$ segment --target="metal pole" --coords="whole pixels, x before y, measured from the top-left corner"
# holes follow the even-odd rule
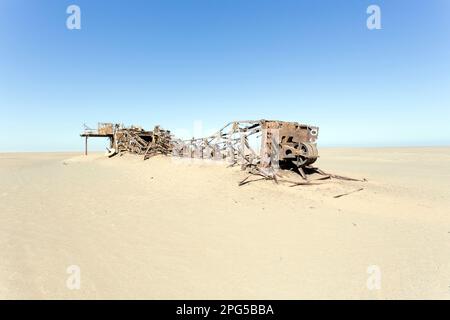
[[[85,154],[87,157],[88,151],[88,138],[86,135],[85,140]]]

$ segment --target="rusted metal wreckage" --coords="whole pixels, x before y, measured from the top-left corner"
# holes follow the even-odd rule
[[[122,154],[127,152],[145,156],[144,159],[156,154],[169,154],[171,150],[171,136],[170,131],[161,129],[159,126],[155,126],[153,131],[148,131],[136,126],[126,127],[120,124],[104,123],[99,123],[97,129],[92,129],[85,126],[85,131],[80,135],[85,138],[85,155],[87,155],[87,142],[89,137],[105,137],[109,139],[108,156],[111,157],[117,154]]]
[[[153,131],[148,131],[136,126],[126,127],[120,124],[104,123],[99,123],[96,130],[86,127],[81,136],[85,138],[85,154],[87,154],[87,142],[89,137],[109,137],[108,157],[125,153],[131,153],[143,156],[143,160],[158,154],[171,155],[175,157],[207,159],[228,161],[231,165],[240,165],[242,169],[261,176],[264,178],[277,180],[278,169],[289,169],[298,173],[306,180],[306,173],[318,173],[327,177],[341,178],[351,180],[355,179],[327,174],[311,165],[318,159],[317,139],[319,127],[292,122],[264,120],[247,120],[230,122],[214,134],[207,137],[184,140],[174,137],[170,131],[162,129],[158,126],[154,127]],[[246,184],[243,180],[240,184]]]

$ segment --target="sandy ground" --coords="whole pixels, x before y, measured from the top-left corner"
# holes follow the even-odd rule
[[[238,299],[263,299],[344,298],[383,299],[450,298],[450,148],[342,149],[322,149],[318,164],[323,170],[359,178],[367,178],[368,182],[335,181],[321,185],[291,187],[283,182],[277,185],[270,181],[255,182],[239,187],[238,182],[247,176],[245,172],[219,164],[179,161],[160,156],[143,162],[139,157],[128,156],[109,159],[98,153],[87,157],[72,154],[0,154],[0,298],[54,299],[59,298]],[[79,266],[81,273],[81,289],[69,290],[67,268],[72,265]],[[360,188],[364,190],[338,198],[333,196]],[[369,290],[368,283],[380,284],[380,289]]]

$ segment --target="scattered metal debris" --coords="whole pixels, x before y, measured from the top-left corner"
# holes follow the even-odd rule
[[[243,170],[247,170],[251,173],[275,180],[277,183],[276,171],[280,168],[294,168],[299,173],[304,175],[304,169],[314,163],[318,157],[316,142],[319,128],[294,122],[260,120],[247,120],[230,122],[213,135],[203,138],[193,138],[189,140],[178,139],[173,141],[173,156],[208,159],[227,160],[231,166],[240,165]]]
[[[171,136],[170,131],[161,129],[159,126],[155,126],[153,131],[147,131],[137,126],[126,127],[120,124],[104,123],[99,123],[96,131],[85,126],[85,131],[80,135],[85,138],[85,154],[87,154],[87,142],[89,137],[104,137],[108,138],[110,142],[108,150],[108,156],[111,157],[117,154],[132,153],[144,156],[144,160],[156,154],[171,154]]]
[[[249,176],[239,183],[239,187],[254,181],[269,179],[276,182],[283,181],[292,183],[291,186],[306,185],[317,185],[319,181],[333,178],[352,181],[366,181],[326,173],[312,165],[319,157],[316,143],[318,136],[319,127],[292,122],[261,120],[247,120],[230,122],[214,134],[207,137],[184,140],[173,137],[169,131],[156,126],[153,131],[148,131],[136,126],[126,127],[121,124],[99,123],[96,131],[86,126],[81,136],[85,138],[85,154],[87,154],[87,143],[89,137],[105,137],[109,139],[108,157],[128,153],[142,155],[144,160],[157,154],[171,155],[177,157],[222,160],[228,161],[231,166],[239,165],[244,170],[253,175],[261,175],[262,179],[248,180]],[[302,177],[304,181],[290,181],[285,179],[278,169],[285,169],[293,171]],[[312,181],[307,177],[316,174],[322,176]]]
[[[348,195],[354,193],[364,190],[364,188],[358,188],[360,189],[355,190],[345,193],[334,196],[333,198],[340,198],[340,197]]]

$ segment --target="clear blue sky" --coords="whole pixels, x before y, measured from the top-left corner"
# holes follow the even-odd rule
[[[373,146],[450,145],[450,1],[376,0],[294,0],[149,0],[143,1],[65,0],[0,0],[0,151],[49,151],[82,150],[84,141],[78,136],[84,122],[94,127],[97,122],[119,122],[142,125],[150,130],[155,123],[179,132],[192,129],[194,121],[202,121],[205,131],[217,129],[230,120],[263,118],[303,122],[320,126],[319,146]],[[372,3],[381,7],[382,30],[368,30],[366,26],[367,8]],[[66,29],[67,8],[71,3],[81,7],[81,30]]]

